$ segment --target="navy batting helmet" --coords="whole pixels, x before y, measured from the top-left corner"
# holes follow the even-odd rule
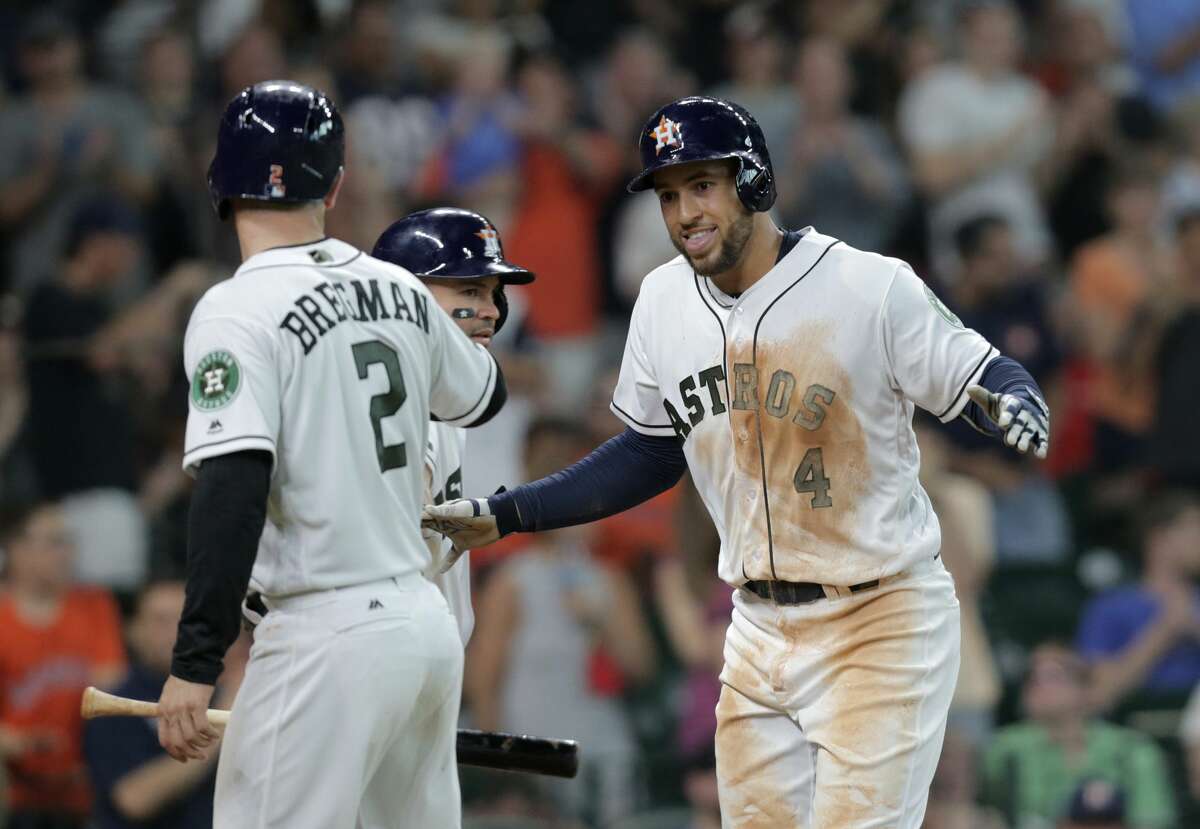
[[[776,198],[774,175],[763,132],[749,112],[735,103],[711,97],[695,96],[675,101],[659,109],[646,123],[640,135],[639,148],[643,170],[627,186],[629,193],[653,188],[653,173],[666,167],[696,161],[730,159],[738,161],[735,183],[738,196],[748,210],[762,212],[769,210]]]
[[[208,183],[213,205],[221,219],[228,218],[230,207],[229,200],[234,198],[281,203],[298,203],[323,200],[331,190],[344,164],[344,130],[341,117],[331,100],[323,92],[292,81],[278,80],[258,83],[243,90],[227,106],[220,122],[216,152],[208,170]]]
[[[414,212],[392,224],[381,234],[372,251],[373,257],[401,266],[418,277],[453,278],[467,279],[495,276],[499,278],[494,300],[501,313],[494,330],[499,331],[507,316],[508,308],[503,286],[510,284],[529,284],[536,276],[530,271],[505,260],[499,235],[490,221],[480,214],[464,209],[444,207]]]

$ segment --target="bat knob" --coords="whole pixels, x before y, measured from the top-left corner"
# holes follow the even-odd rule
[[[98,693],[97,689],[93,686],[88,686],[84,691],[82,696],[80,710],[83,719],[90,719],[94,716],[96,705],[96,697]]]

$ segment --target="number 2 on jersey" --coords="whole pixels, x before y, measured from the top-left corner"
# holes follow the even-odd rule
[[[359,380],[367,379],[370,365],[379,364],[384,367],[388,381],[388,390],[371,398],[369,412],[375,440],[375,448],[381,473],[407,466],[407,455],[405,443],[384,444],[381,419],[395,414],[408,398],[399,358],[395,350],[378,339],[354,344],[352,350]]]
[[[794,486],[797,492],[801,493],[810,492],[813,496],[810,502],[811,508],[827,508],[832,506],[832,500],[829,495],[830,485],[830,480],[825,474],[823,466],[823,455],[821,447],[815,447],[807,450],[796,471],[793,480]]]

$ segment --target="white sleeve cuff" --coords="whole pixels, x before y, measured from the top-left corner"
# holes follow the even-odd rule
[[[185,473],[192,477],[196,476],[200,464],[206,459],[247,450],[266,450],[272,455],[272,475],[277,461],[275,442],[267,436],[239,436],[206,443],[191,448],[184,455],[182,466]]]
[[[468,427],[477,421],[488,408],[496,389],[498,367],[494,356],[489,353],[489,365],[484,387],[475,404],[464,414],[451,418],[439,418],[440,422],[460,427]]]
[[[663,425],[647,423],[638,420],[622,409],[614,401],[610,403],[610,410],[630,428],[637,432],[648,436],[669,437],[676,437],[676,430],[672,425],[668,424]]]
[[[987,366],[994,358],[999,356],[999,351],[990,345],[982,358],[971,373],[962,384],[950,407],[937,416],[942,423],[947,423],[958,417],[969,401],[967,393],[967,388],[972,385],[977,384],[985,371]]]

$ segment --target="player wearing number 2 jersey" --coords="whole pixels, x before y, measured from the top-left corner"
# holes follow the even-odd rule
[[[218,769],[214,826],[337,829],[460,825],[454,746],[463,656],[453,618],[441,594],[424,576],[431,556],[418,528],[430,414],[455,427],[482,423],[498,410],[506,395],[498,367],[484,348],[468,339],[414,275],[323,235],[324,213],[335,202],[342,175],[342,123],[331,102],[316,90],[288,82],[268,82],[246,89],[230,104],[222,121],[209,181],[218,213],[234,220],[244,260],[233,277],[209,290],[192,313],[185,340],[185,362],[191,384],[184,467],[197,478],[189,525],[188,590],[170,677],[163,693],[160,739],[178,759],[204,754],[213,738],[202,718],[224,652],[237,634],[241,599],[250,580],[270,611],[255,632],[255,644],[224,740]]]
[[[776,194],[770,159],[759,127],[742,107],[706,97],[669,103],[648,121],[639,140],[644,169],[629,189],[656,191],[671,239],[682,255],[646,276],[634,309],[612,408],[629,428],[579,463],[543,480],[492,497],[426,507],[426,525],[444,530],[457,545],[477,547],[507,532],[546,529],[600,518],[652,496],[689,470],[722,538],[718,574],[735,589],[732,623],[727,632],[716,744],[720,803],[726,827],[916,828],[921,825],[959,663],[959,615],[952,580],[940,561],[939,523],[918,480],[919,455],[911,423],[916,405],[947,421],[960,416],[1018,449],[1045,456],[1049,417],[1032,377],[955,317],[904,262],[850,247],[811,228],[781,232],[767,215]]]

